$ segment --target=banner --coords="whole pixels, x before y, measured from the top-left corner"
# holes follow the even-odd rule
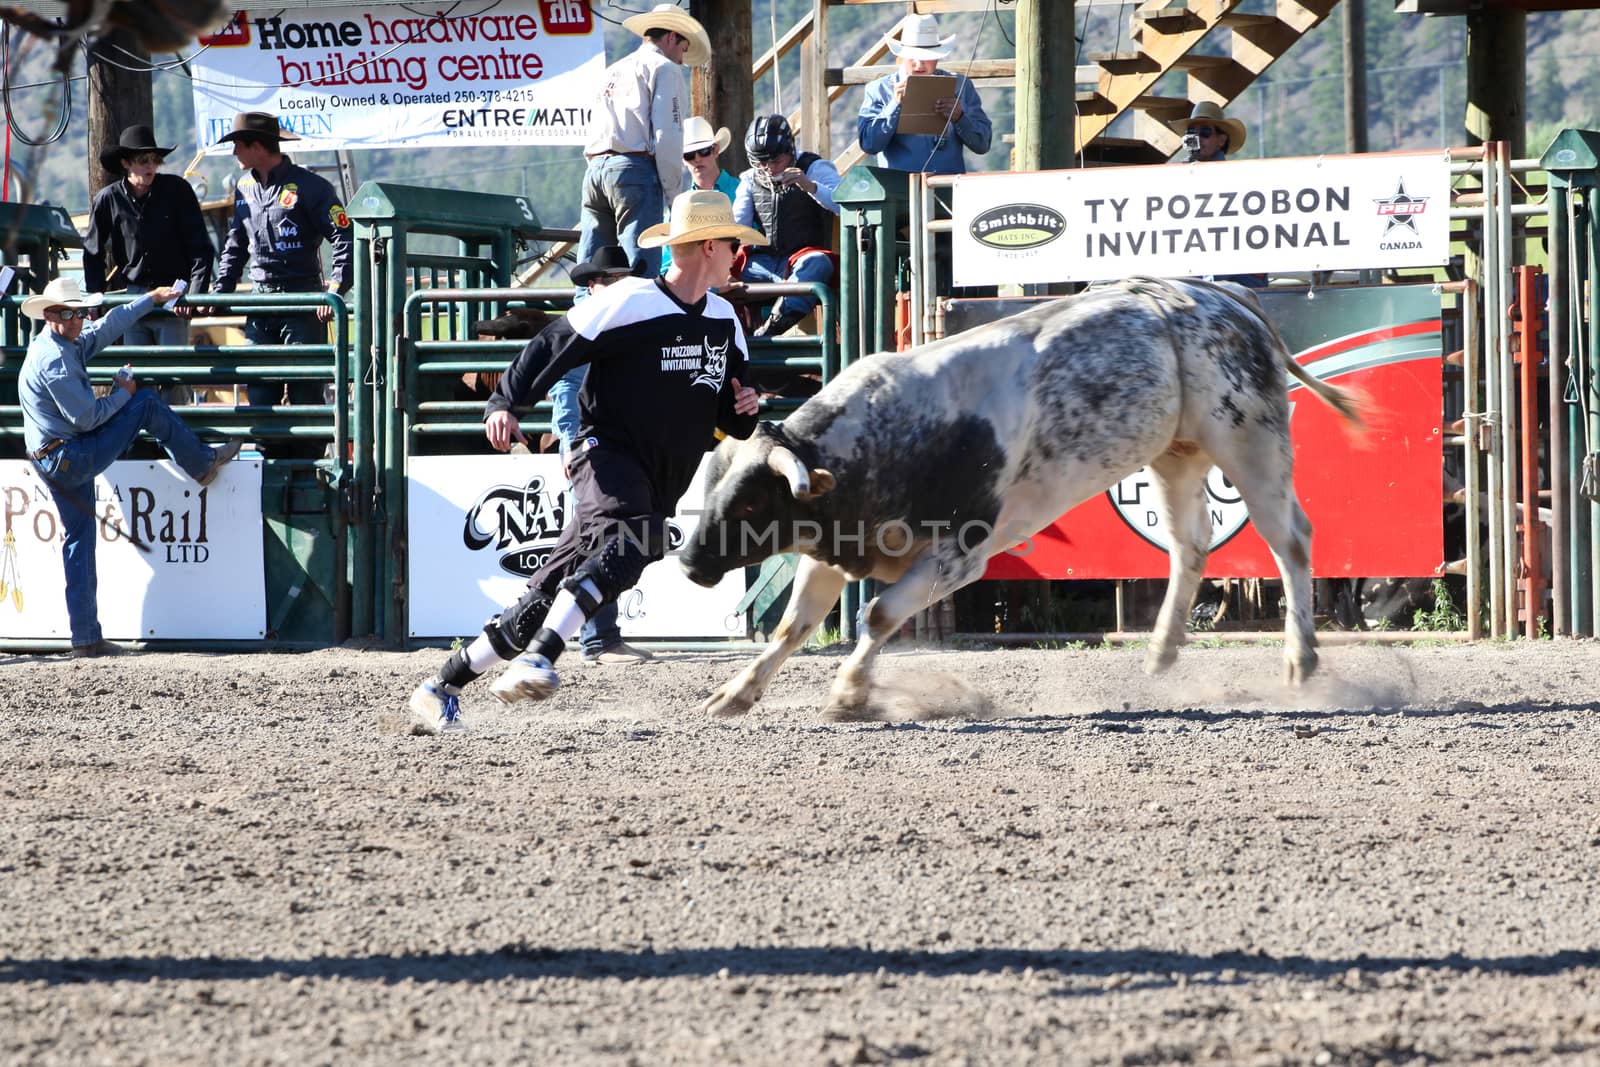
[[[408,542],[409,634],[417,638],[470,635],[522,595],[528,578],[544,563],[565,525],[576,515],[573,496],[557,455],[416,456],[408,461]],[[677,638],[742,638],[747,635],[743,614],[735,610],[746,589],[743,569],[736,569],[710,590],[685,579],[674,555],[647,566],[638,585],[619,600],[619,622],[624,637]],[[679,545],[694,535],[704,496],[704,462],[669,525],[670,544]]]
[[[1289,391],[1295,489],[1312,525],[1312,572],[1315,577],[1431,577],[1443,560],[1442,344],[1439,299],[1430,285],[1338,288],[1317,291],[1313,301],[1302,291],[1260,292],[1263,305],[1299,362],[1318,378],[1358,390],[1369,404],[1367,431],[1353,433],[1336,413],[1295,381]],[[1149,469],[1142,468],[1112,488],[1080,504],[1023,545],[993,557],[986,578],[1167,578],[1169,537],[1156,512]],[[1215,467],[1205,485],[1212,535],[1207,577],[1279,577],[1269,550],[1250,522],[1241,494]]]
[[[262,462],[237,459],[223,467],[213,484],[202,488],[168,461],[119,461],[95,481],[98,614],[105,638],[114,640],[189,639],[256,640],[264,637],[266,616],[261,498]],[[6,565],[0,571],[8,588],[0,609],[0,638],[69,638],[60,518],[49,490],[28,461],[0,461],[0,501],[3,505]]]
[[[1250,273],[1441,266],[1449,260],[1450,163],[1443,152],[1432,152],[967,175],[956,179],[952,212],[953,278],[956,286],[1105,280],[1138,275],[1176,277]]]
[[[222,32],[199,40],[203,47],[191,61],[199,141],[217,155],[231,149],[217,144],[239,111],[269,111],[302,139],[293,146],[302,151],[398,147],[587,143],[590,103],[599,92],[605,64],[603,33],[586,0],[462,0],[454,4],[252,9],[237,11]]]

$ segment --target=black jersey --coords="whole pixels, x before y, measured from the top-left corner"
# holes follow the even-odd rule
[[[668,513],[689,484],[704,452],[714,444],[714,430],[745,439],[754,431],[758,417],[735,413],[732,380],[749,385],[745,340],[731,305],[712,292],[692,306],[679,301],[661,279],[625,278],[602,288],[534,338],[514,360],[487,405],[486,414],[539,399],[571,368],[590,365],[579,393],[580,432],[576,447],[612,447],[632,454],[650,475]]]

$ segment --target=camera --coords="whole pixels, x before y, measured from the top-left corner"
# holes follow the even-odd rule
[[[1197,160],[1200,150],[1200,138],[1198,134],[1190,130],[1183,135],[1183,145],[1189,156],[1190,161]]]

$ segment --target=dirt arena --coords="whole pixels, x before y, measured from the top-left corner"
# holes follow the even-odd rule
[[[1170,676],[1147,680],[1135,649],[890,652],[881,676],[902,693],[895,721],[835,724],[817,718],[838,654],[799,656],[747,719],[709,722],[695,708],[747,655],[670,654],[642,667],[590,668],[567,656],[565,689],[544,707],[492,709],[482,682],[468,691],[468,737],[413,737],[397,708],[443,655],[339,649],[301,655],[141,654],[108,661],[2,656],[6,734],[0,778],[0,1061],[31,1064],[486,1063],[611,1064],[1600,1063],[1600,649],[1591,641],[1532,645],[1324,648],[1323,673],[1302,693],[1279,687],[1279,648],[1189,647]],[[973,719],[965,680],[993,706]]]

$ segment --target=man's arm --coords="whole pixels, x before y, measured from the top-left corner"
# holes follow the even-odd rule
[[[235,190],[234,213],[218,266],[218,275],[212,291],[218,293],[231,293],[236,288],[249,255],[249,235],[248,230],[249,208],[241,193]]]
[[[83,352],[83,357],[86,364],[103,349],[117,342],[128,328],[155,308],[157,290],[140,295],[133,301],[115,308],[90,328],[86,328],[80,336],[78,343]]]
[[[92,431],[113,416],[127,404],[131,394],[122,389],[113,389],[104,397],[96,398],[86,379],[70,374],[58,373],[44,379],[43,385],[62,416],[81,433]]]
[[[754,206],[753,192],[754,188],[754,169],[746,171],[740,176],[735,194],[732,199],[734,221],[738,224],[759,229]]]
[[[673,199],[683,188],[685,170],[682,158],[683,135],[682,128],[686,110],[686,92],[682,75],[675,64],[668,62],[656,68],[652,91],[650,123],[653,132],[654,156],[665,202],[669,209]]]
[[[962,114],[953,125],[959,139],[972,153],[985,154],[990,150],[992,137],[992,125],[982,106],[979,94],[969,78],[961,75],[958,93]]]
[[[595,354],[594,343],[578,334],[565,317],[547,327],[531,340],[513,360],[486,404],[486,417],[527,402],[529,398],[542,397],[570,369],[590,362]]]
[[[733,342],[736,358],[730,359],[728,371],[718,398],[718,411],[716,428],[725,434],[740,439],[746,439],[752,435],[758,422],[759,395],[743,382],[751,378],[742,330],[735,321],[735,336]]]
[[[839,173],[832,162],[824,158],[818,158],[806,172],[806,178],[814,183],[815,187],[810,194],[817,203],[837,216],[841,210],[834,199],[834,192],[841,179]]]
[[[216,253],[204,221],[197,196],[188,183],[180,178],[174,188],[176,203],[175,211],[180,237],[190,263],[189,290],[197,295],[210,291]]]
[[[83,241],[83,258],[82,263],[84,290],[91,293],[104,291],[106,280],[104,255],[112,240],[114,222],[111,217],[110,204],[111,186],[98,193],[93,203],[88,229]]]
[[[888,75],[870,84],[866,89],[858,116],[858,140],[864,152],[874,154],[883,152],[896,134],[901,110],[899,101],[895,99],[893,85],[896,75]]]

